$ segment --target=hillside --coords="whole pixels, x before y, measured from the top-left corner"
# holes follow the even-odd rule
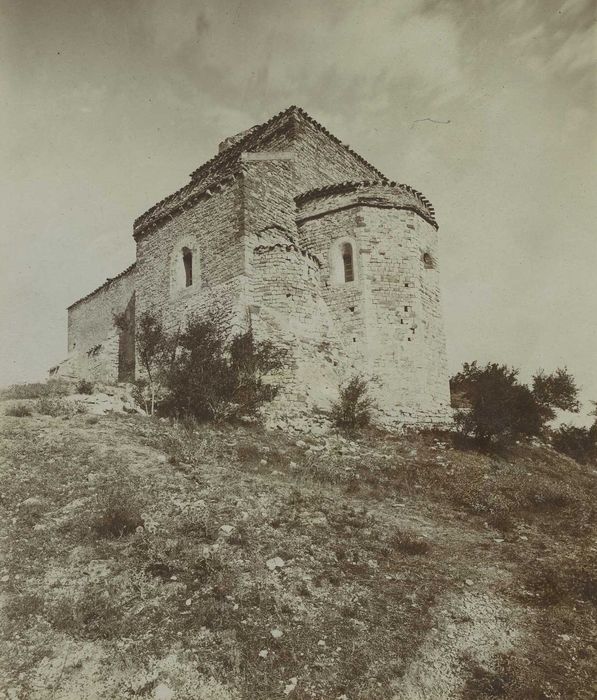
[[[162,700],[318,699],[591,698],[596,696],[595,472],[541,446],[518,446],[509,454],[489,455],[454,446],[449,434],[392,436],[371,432],[357,439],[272,432],[249,426],[176,425],[132,414],[89,415],[72,412],[66,415],[1,416],[1,571],[2,622],[0,699],[156,698]]]

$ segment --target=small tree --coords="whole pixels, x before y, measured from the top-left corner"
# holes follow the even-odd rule
[[[567,425],[560,426],[552,435],[552,446],[558,451],[571,457],[581,464],[597,463],[597,421],[590,428]]]
[[[471,409],[461,409],[455,413],[455,423],[463,434],[474,437],[478,442],[486,444],[495,439],[503,440],[513,440],[522,435],[538,435],[542,426],[542,420],[538,405],[529,389],[525,386],[518,383],[518,370],[494,363],[490,363],[481,368],[475,362],[464,364],[462,370],[453,377],[450,382],[451,391],[465,396]]]
[[[345,385],[340,388],[339,399],[332,406],[332,410],[331,414],[332,420],[337,427],[344,430],[353,431],[360,428],[366,427],[371,422],[371,411],[374,406],[373,400],[368,394],[368,382],[362,375],[356,375],[349,380]]]
[[[577,389],[575,382],[566,369],[559,369],[549,376],[540,371],[533,377],[533,390],[518,381],[518,370],[507,366],[490,363],[483,367],[474,362],[464,364],[463,369],[449,380],[452,394],[464,397],[468,406],[456,412],[455,417],[456,424],[462,433],[474,437],[478,442],[486,444],[492,441],[510,442],[521,437],[538,435],[544,430],[546,422],[555,416],[555,409],[578,410]]]
[[[552,420],[556,415],[555,409],[579,413],[580,405],[578,399],[578,388],[573,378],[565,367],[556,369],[551,375],[546,375],[542,369],[533,377],[532,389],[533,395],[540,406],[546,420]]]
[[[169,396],[163,409],[176,415],[191,415],[201,420],[218,419],[254,415],[262,404],[273,399],[278,391],[265,380],[265,375],[282,367],[285,353],[268,342],[256,342],[251,327],[245,332],[230,338],[226,328],[222,322],[213,318],[205,319],[191,318],[177,340],[175,354],[165,373],[165,382],[169,391]]]
[[[229,347],[231,378],[232,376],[231,398],[233,402],[242,407],[245,413],[254,414],[263,403],[272,401],[278,393],[278,388],[264,381],[264,376],[282,369],[286,355],[285,351],[274,346],[270,341],[256,342],[251,327],[246,331],[236,336],[232,340]]]
[[[147,385],[149,392],[149,414],[154,415],[156,402],[156,394],[159,387],[159,380],[172,349],[172,342],[165,333],[159,320],[151,313],[147,312],[140,317],[136,328],[135,341],[137,351],[141,364],[147,375]]]

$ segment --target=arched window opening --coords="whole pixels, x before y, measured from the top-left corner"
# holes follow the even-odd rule
[[[185,278],[185,286],[188,287],[193,284],[193,256],[192,251],[188,248],[184,247],[182,250],[182,255],[184,268]]]
[[[349,243],[344,243],[341,250],[342,254],[343,265],[344,275],[344,282],[350,282],[354,281],[354,275],[353,254],[352,245]]]
[[[432,257],[430,253],[429,255],[427,252],[423,254],[423,259],[424,267],[427,269],[433,269],[434,267],[434,262]]]

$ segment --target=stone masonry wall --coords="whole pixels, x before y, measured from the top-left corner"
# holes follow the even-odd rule
[[[358,370],[375,379],[375,396],[381,410],[378,420],[387,424],[449,420],[449,395],[445,343],[441,315],[437,258],[437,228],[407,206],[400,192],[394,200],[390,190],[375,198],[377,187],[364,187],[359,196],[336,194],[298,207],[298,244],[314,253],[321,261],[322,293],[336,324],[344,351],[351,356]],[[353,247],[354,282],[345,283],[333,270],[341,264],[340,243],[348,241]],[[434,265],[427,267],[422,259],[427,252]]]
[[[245,303],[243,296],[245,260],[240,238],[242,184],[240,179],[231,182],[146,234],[137,237],[137,320],[146,312],[154,313],[162,319],[165,329],[173,332],[191,314],[203,315],[216,308],[231,319],[240,319]],[[193,283],[189,288],[176,283],[180,272],[183,246],[193,252]]]
[[[115,333],[112,314],[125,312],[136,322],[146,311],[158,315],[167,331],[176,331],[192,313],[202,316],[215,311],[229,321],[233,332],[243,329],[250,319],[257,338],[271,340],[288,351],[289,365],[278,379],[282,390],[270,410],[288,415],[327,407],[336,398],[339,384],[358,371],[375,378],[380,422],[387,424],[448,420],[449,390],[440,302],[436,225],[432,205],[419,193],[405,185],[396,185],[298,108],[292,107],[269,121],[225,141],[217,155],[194,172],[189,183],[148,210],[135,221],[136,265],[69,308],[69,357],[58,370],[66,376],[87,376],[113,380],[135,373],[133,338]],[[342,252],[349,245],[353,250],[354,281],[344,282]],[[187,285],[188,264],[192,256],[192,284]]]
[[[322,297],[319,266],[316,260],[286,240],[275,244],[258,246],[254,252],[251,277],[251,322],[256,339],[270,341],[286,351],[285,369],[274,378],[280,388],[279,395],[267,412],[270,418],[277,415],[292,416],[308,413],[314,408],[329,409],[331,400],[336,398],[339,383],[349,363],[348,359],[341,351],[334,321]]]
[[[135,266],[131,266],[122,274],[106,283],[92,293],[70,306],[68,310],[68,359],[58,367],[57,375],[74,378],[103,379],[110,381],[117,381],[119,377],[119,346],[121,357],[124,351],[113,322],[114,314],[124,313],[134,300],[136,273]]]

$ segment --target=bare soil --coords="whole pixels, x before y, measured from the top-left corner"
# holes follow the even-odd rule
[[[483,454],[454,445],[446,433],[395,437],[373,432],[358,437],[294,435],[247,426],[176,425],[137,415],[90,416],[70,411],[64,415],[3,416],[0,433],[1,604],[0,699],[157,698],[163,700],[375,699],[422,700],[461,698],[592,698],[596,696],[595,472],[540,446],[519,446],[507,454]]]

